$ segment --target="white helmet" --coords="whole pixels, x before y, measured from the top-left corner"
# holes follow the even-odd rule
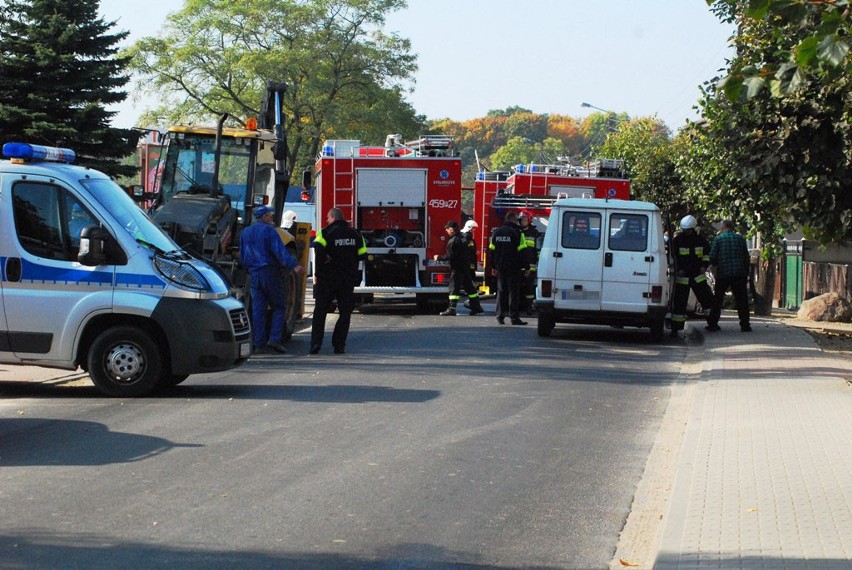
[[[464,226],[461,231],[465,233],[466,233],[470,232],[473,228],[477,228],[479,226],[478,225],[474,220],[470,219],[464,225]]]
[[[697,221],[695,217],[691,215],[687,215],[680,221],[680,225],[682,229],[694,229],[697,225]]]
[[[284,228],[288,228],[297,220],[297,215],[295,211],[291,210],[285,210],[282,216],[282,225]]]

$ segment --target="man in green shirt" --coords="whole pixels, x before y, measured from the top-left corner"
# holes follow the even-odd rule
[[[709,315],[706,329],[712,332],[720,330],[718,323],[720,318],[722,305],[726,292],[730,289],[733,294],[742,332],[750,332],[749,310],[747,284],[750,265],[750,256],[745,239],[740,234],[733,232],[733,222],[729,220],[722,220],[722,232],[714,239],[710,251],[710,262],[715,268],[715,286],[714,301]]]

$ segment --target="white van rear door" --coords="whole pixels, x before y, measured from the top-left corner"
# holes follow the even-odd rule
[[[615,212],[609,211],[605,221],[607,225],[605,250],[603,264],[603,281],[601,307],[603,311],[632,312],[643,313],[647,311],[649,300],[647,296],[651,277],[652,259],[649,248],[651,238],[650,215],[645,212]]]
[[[554,274],[554,305],[556,309],[584,310],[597,311],[601,309],[602,293],[601,289],[603,258],[603,217],[600,212],[578,209],[566,209],[561,212],[559,227],[559,243],[553,254],[557,255]],[[555,227],[547,231],[555,231]]]

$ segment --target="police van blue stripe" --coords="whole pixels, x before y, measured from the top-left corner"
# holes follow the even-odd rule
[[[32,262],[26,259],[21,259],[21,283],[62,284],[73,288],[80,286],[85,288],[98,287],[113,287],[113,271],[97,271],[56,267]],[[115,277],[115,287],[164,290],[167,284],[157,275],[132,273],[118,273]],[[6,272],[6,264],[9,257],[0,257],[0,281],[9,282]]]

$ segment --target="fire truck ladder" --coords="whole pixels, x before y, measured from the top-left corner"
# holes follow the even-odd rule
[[[355,218],[354,203],[355,168],[355,161],[354,152],[350,157],[334,159],[334,205],[343,211],[346,218],[354,222]]]
[[[550,208],[556,199],[554,196],[522,194],[517,195],[503,192],[498,192],[492,202],[492,208],[516,208],[520,209],[527,208]]]
[[[413,150],[420,156],[452,156],[453,148],[453,140],[451,136],[445,135],[422,135],[419,139],[405,142],[404,146]]]

